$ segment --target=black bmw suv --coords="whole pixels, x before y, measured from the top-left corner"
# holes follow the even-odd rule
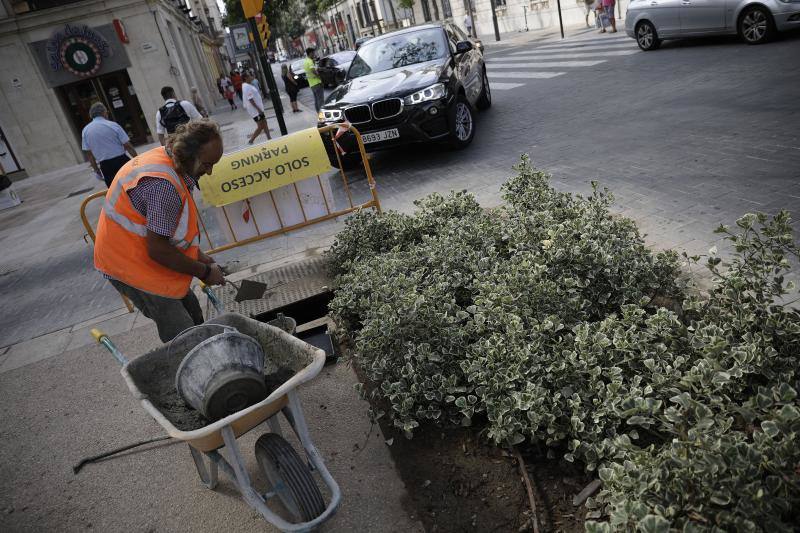
[[[491,106],[491,94],[482,52],[475,43],[458,27],[448,22],[407,28],[373,38],[363,44],[352,61],[344,83],[331,93],[319,114],[319,126],[347,121],[359,130],[367,151],[373,151],[410,143],[445,141],[458,148],[466,147],[473,140],[475,129],[474,109],[485,109]],[[358,148],[353,135],[348,133],[336,140],[349,158],[357,157]],[[326,136],[325,143],[332,161],[336,161],[331,139]]]

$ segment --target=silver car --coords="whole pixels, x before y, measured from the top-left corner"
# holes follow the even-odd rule
[[[730,34],[739,34],[747,44],[760,44],[769,40],[777,32],[800,27],[800,0],[631,0],[625,19],[625,27],[627,35],[635,39],[641,49],[647,51],[657,49],[663,39]]]

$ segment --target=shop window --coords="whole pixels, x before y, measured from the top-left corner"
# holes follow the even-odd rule
[[[452,9],[449,0],[441,0],[442,4],[442,9],[444,18],[452,18]]]
[[[432,20],[431,16],[430,7],[428,3],[428,0],[421,0],[421,4],[423,12],[424,22],[428,22]]]
[[[64,6],[62,5],[78,2],[83,0],[12,0],[12,6],[15,13],[20,14]]]

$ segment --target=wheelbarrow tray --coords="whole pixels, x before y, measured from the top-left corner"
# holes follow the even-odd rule
[[[287,394],[317,375],[323,367],[325,360],[325,352],[277,328],[236,313],[226,313],[204,323],[235,327],[239,331],[256,339],[264,350],[266,362],[265,373],[270,374],[270,370],[276,371],[279,367],[291,370],[294,374],[262,401],[226,417],[194,430],[179,430],[152,401],[146,392],[148,381],[156,367],[177,368],[183,357],[191,347],[191,338],[178,338],[172,343],[168,343],[126,363],[120,370],[130,390],[146,410],[165,430],[169,436],[186,442],[198,451],[209,452],[225,446],[221,430],[229,425],[237,438],[252,429],[283,409],[288,403]]]

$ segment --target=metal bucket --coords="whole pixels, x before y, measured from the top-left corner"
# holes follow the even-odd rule
[[[224,332],[214,335],[199,343],[186,354],[177,370],[175,381],[177,391],[184,401],[212,421],[225,417],[263,400],[267,395],[264,373],[265,359],[264,352],[256,340],[231,328],[227,328]]]

